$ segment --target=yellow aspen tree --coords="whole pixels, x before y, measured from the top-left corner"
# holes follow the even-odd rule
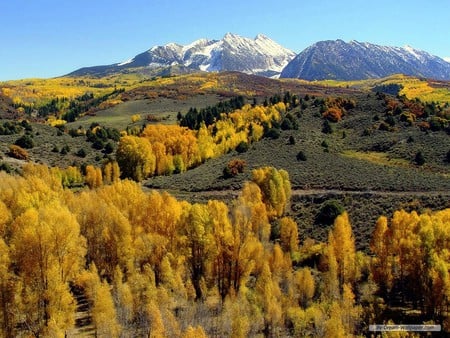
[[[91,165],[87,165],[89,166],[86,166],[86,173],[85,180],[87,185],[92,189],[96,188],[100,186],[99,181],[101,180],[101,176],[99,179],[98,174],[98,168],[97,168]]]
[[[250,326],[250,319],[245,309],[246,303],[240,296],[232,299],[228,297],[224,305],[227,311],[229,311],[231,318],[231,337],[236,338],[244,338],[249,336]],[[254,320],[254,318],[251,319]]]
[[[121,329],[116,317],[116,312],[110,291],[109,285],[105,282],[102,282],[96,285],[95,294],[92,310],[91,310],[93,321],[95,328],[96,335],[102,337],[118,337],[120,333]]]
[[[326,300],[335,301],[339,299],[340,291],[339,269],[334,247],[333,245],[327,245],[326,250],[325,250],[328,269],[325,274],[324,279],[325,279],[324,283],[325,289],[322,295]],[[330,231],[330,237],[332,235]]]
[[[280,243],[283,250],[285,252],[292,254],[298,251],[299,247],[298,246],[299,241],[298,238],[298,226],[292,218],[288,217],[281,218],[279,223],[280,225]]]
[[[112,293],[117,313],[117,318],[120,325],[125,329],[132,325],[134,312],[133,308],[134,306],[133,295],[130,288],[128,283],[124,283],[123,278],[124,280],[123,274],[120,268],[116,266],[113,283],[113,293]]]
[[[271,226],[269,222],[269,218],[267,210],[267,207],[263,201],[263,198],[261,190],[258,185],[252,182],[246,182],[236,203],[235,209],[248,215],[244,218],[248,221],[251,228],[246,227],[241,229],[246,229],[253,232],[261,242],[268,242],[270,237]]]
[[[111,161],[112,166],[111,181],[112,182],[116,182],[120,180],[121,172],[120,174],[120,169],[119,165],[117,161],[113,161],[112,163]]]
[[[232,282],[233,266],[236,262],[233,262],[233,253],[234,241],[232,225],[229,216],[229,211],[227,206],[225,203],[213,200],[209,200],[207,204],[210,216],[214,241],[214,254],[211,260],[212,269],[211,268],[214,281],[217,286],[220,296],[224,299],[232,286]]]
[[[392,235],[388,227],[388,221],[385,216],[381,216],[377,221],[370,243],[371,251],[376,255],[372,258],[371,267],[371,272],[373,277],[379,288],[382,297],[387,297],[393,285],[393,279],[391,257],[392,249],[389,243],[392,239]]]
[[[133,136],[123,136],[120,140],[116,153],[116,157],[121,171],[125,177],[130,178],[138,182],[154,174],[156,166],[156,158],[152,150],[150,142],[146,138]]]
[[[280,301],[281,291],[277,283],[273,281],[271,272],[268,263],[264,261],[261,273],[258,277],[255,287],[256,295],[261,310],[264,314],[264,332],[269,335],[275,333],[277,327],[281,324],[283,315]]]
[[[346,283],[355,284],[357,276],[356,265],[356,253],[355,242],[350,222],[347,213],[345,212],[336,218],[333,229],[329,235],[328,242],[328,246],[331,247],[335,257],[337,265],[337,274],[338,274],[340,289]]]
[[[280,282],[285,279],[290,275],[292,267],[292,262],[291,262],[289,254],[285,254],[277,242],[273,247],[270,256],[266,258],[269,263],[274,281]]]
[[[113,300],[108,283],[100,281],[95,264],[90,266],[89,271],[85,271],[77,278],[77,284],[82,286],[88,298],[93,303],[90,311],[95,329],[96,336],[101,337],[117,337],[120,335],[121,329],[120,325],[117,320],[117,315]]]
[[[315,281],[310,269],[308,268],[303,268],[298,270],[294,274],[294,283],[296,299],[298,300],[298,305],[305,309],[307,308],[313,297],[315,292]]]
[[[270,217],[274,218],[282,216],[286,209],[289,203],[291,195],[291,188],[288,173],[282,169],[278,170],[272,167],[265,167],[252,170],[252,181],[256,183],[261,189],[263,196],[263,200],[268,208]]]
[[[203,328],[200,326],[195,327],[189,326],[184,333],[182,337],[185,338],[207,338],[207,336]]]
[[[164,325],[160,310],[154,301],[152,301],[148,306],[147,311],[149,315],[150,319],[150,325],[148,337],[153,338],[157,338],[164,337],[166,332],[165,331]]]
[[[110,162],[108,162],[103,166],[102,171],[104,184],[110,184],[113,182],[112,175],[112,163]]]
[[[81,232],[87,240],[87,253],[86,260],[89,265],[94,261],[102,276],[112,279],[117,265],[124,271],[131,269],[134,255],[134,248],[132,244],[132,231],[130,223],[117,207],[107,203],[98,197],[96,193],[90,192],[79,195],[80,201],[77,213],[80,226]]]
[[[352,290],[352,286],[347,283],[343,285],[342,297],[341,302],[341,307],[342,311],[341,320],[344,327],[347,335],[352,335],[356,333],[360,323],[361,319],[362,310],[361,306],[355,304],[355,296]]]
[[[250,195],[244,193],[243,195],[233,207],[231,215],[232,220],[233,236],[234,243],[233,247],[232,282],[233,289],[237,291],[241,285],[245,284],[251,273],[261,268],[263,259],[263,250],[261,242],[258,240],[257,235],[253,232],[254,224],[252,224],[252,207],[245,204]],[[260,189],[253,184],[249,184],[256,188],[255,192]],[[262,226],[260,223],[255,226]]]
[[[0,202],[0,239],[3,238],[7,239],[8,238],[12,235],[9,228],[9,223],[11,222],[12,216],[10,211],[3,201],[1,199]]]
[[[183,211],[183,204],[175,199],[175,198],[166,192],[160,193],[153,190],[147,197],[145,204],[140,208],[143,208],[146,216],[142,223],[143,229],[146,233],[156,233],[164,237],[169,241],[168,245],[171,252],[176,252],[178,248],[178,243],[177,232]]]
[[[210,132],[203,122],[202,123],[197,133],[198,145],[199,151],[202,161],[204,161],[207,159],[220,155],[221,154],[216,154],[216,149],[215,144],[213,138],[210,133]]]
[[[171,173],[169,171],[170,166],[167,160],[167,155],[166,148],[164,144],[160,142],[155,142],[151,144],[154,155],[156,163],[155,172],[156,175],[162,175],[167,173]]]
[[[14,320],[12,308],[15,306],[14,301],[14,294],[15,288],[13,279],[13,275],[9,272],[11,261],[9,248],[0,235],[0,336],[3,337],[10,338],[14,337]]]
[[[84,239],[80,236],[78,223],[73,215],[66,208],[54,203],[38,209],[30,208],[15,220],[14,225],[16,230],[11,242],[14,248],[13,256],[17,266],[19,276],[23,282],[23,290],[33,294],[25,295],[24,302],[28,305],[26,310],[34,313],[27,318],[34,318],[34,331],[43,334],[50,329],[54,332],[58,332],[58,336],[73,324],[74,318],[75,303],[69,291],[68,282],[74,278],[82,266],[85,250]]]
[[[400,288],[405,289],[409,272],[413,271],[414,267],[417,262],[415,256],[416,254],[414,249],[418,247],[418,236],[414,230],[419,221],[419,217],[416,212],[407,213],[405,210],[395,211],[391,220],[390,229],[392,233],[392,240],[391,245],[397,272],[395,278],[396,278]]]
[[[340,305],[337,301],[331,303],[329,311],[329,317],[325,323],[325,337],[345,338],[349,336],[349,332],[346,332],[344,324],[342,322],[342,313],[343,311]]]
[[[196,299],[199,300],[203,298],[204,292],[202,285],[206,272],[206,264],[210,257],[211,252],[210,248],[212,241],[210,223],[210,216],[206,205],[195,203],[190,209],[186,219],[184,222],[184,234],[186,237],[186,253],[193,286],[196,292]]]

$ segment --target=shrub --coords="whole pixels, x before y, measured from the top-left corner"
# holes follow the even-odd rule
[[[25,149],[30,149],[34,147],[34,143],[32,138],[28,135],[24,135],[15,141],[15,145],[19,146]]]
[[[85,150],[82,148],[81,148],[77,151],[76,155],[82,158],[86,157],[86,155],[87,155]]]
[[[450,163],[450,150],[449,150],[446,155],[446,162],[449,163]]]
[[[324,225],[332,225],[337,216],[341,215],[345,210],[343,206],[341,205],[339,201],[335,200],[330,200],[326,202],[325,202],[321,208],[316,216],[316,220],[315,218],[316,223]]]
[[[296,143],[295,137],[291,135],[289,138],[289,144],[291,145],[295,145]]]
[[[8,173],[12,173],[14,169],[7,163],[2,162],[1,164],[0,162],[0,171],[4,171]]]
[[[342,116],[342,110],[338,108],[334,107],[330,107],[332,108],[328,108],[323,114],[323,117],[332,122],[337,122],[341,120]]]
[[[26,150],[21,147],[17,145],[10,145],[9,150],[9,156],[10,156],[17,159],[24,160],[28,160],[29,156],[29,154]]]
[[[113,144],[110,142],[109,142],[105,145],[104,150],[104,151],[106,154],[110,154],[113,153],[115,149]]]
[[[283,120],[281,124],[281,129],[284,130],[288,130],[293,129],[293,124],[290,119],[286,118],[284,119]]]
[[[97,139],[93,142],[92,146],[94,149],[101,150],[103,149],[105,145],[103,141],[99,139]]]
[[[395,126],[396,123],[394,117],[390,115],[385,119],[385,121],[388,125],[392,127]]]
[[[26,120],[22,120],[21,122],[21,126],[27,131],[31,132],[33,130],[31,124]]]
[[[417,152],[415,156],[414,161],[417,165],[421,166],[425,164],[425,159],[421,151],[420,151],[418,152]]]
[[[280,136],[280,131],[278,129],[274,128],[270,128],[266,133],[265,136],[272,139],[278,139]]]
[[[227,166],[223,169],[223,175],[225,178],[229,178],[237,176],[239,173],[243,173],[246,165],[245,161],[241,159],[233,159],[228,162]]]
[[[390,129],[389,124],[388,124],[385,122],[381,122],[378,129],[382,131],[389,131]]]
[[[299,151],[296,157],[297,159],[297,161],[306,161],[307,159],[305,153],[303,151]]]
[[[244,152],[248,151],[249,147],[248,143],[244,141],[241,141],[236,148],[236,151],[239,153],[244,153]]]
[[[323,133],[328,134],[332,134],[333,132],[333,130],[329,121],[327,120],[326,119],[323,123],[322,130]]]
[[[70,151],[70,147],[67,145],[66,145],[61,149],[60,153],[61,155],[65,155],[69,153]]]

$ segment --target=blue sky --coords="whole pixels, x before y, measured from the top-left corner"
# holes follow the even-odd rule
[[[295,0],[248,0],[206,1],[196,0],[186,1],[152,0],[80,0],[72,1],[50,0],[2,0],[0,6],[1,47],[0,52],[0,80],[36,77],[51,77],[63,75],[81,67],[121,62],[153,46],[174,42],[186,44],[200,38],[220,39],[228,32],[252,38],[262,33],[297,53],[317,41],[333,39],[366,41],[377,44],[399,46],[409,45],[442,57],[450,57],[450,0],[395,0],[362,1],[352,0],[317,0],[313,1]]]

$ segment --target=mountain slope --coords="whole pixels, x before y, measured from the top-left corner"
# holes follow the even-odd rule
[[[365,42],[351,41],[347,43],[341,40],[330,40],[318,42],[307,48],[295,57],[283,70],[281,74],[281,78],[301,78],[307,80],[335,79],[340,80],[356,80],[372,78],[379,78],[398,73],[441,80],[450,80],[450,64],[442,59],[420,50],[407,46],[403,48],[377,45]]]
[[[129,69],[143,68],[147,70],[175,66],[182,66],[194,71],[238,71],[250,74],[257,74],[271,77],[279,75],[283,68],[295,57],[295,53],[283,47],[263,34],[256,35],[255,40],[228,33],[220,40],[201,39],[185,46],[174,43],[170,43],[163,46],[156,46],[126,61],[110,65],[82,68],[69,74],[71,76],[94,75],[100,76]]]

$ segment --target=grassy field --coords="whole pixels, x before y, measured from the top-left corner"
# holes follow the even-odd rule
[[[158,119],[160,123],[169,124],[173,124],[177,122],[177,116],[178,112],[186,113],[190,107],[196,107],[203,108],[217,103],[220,99],[217,95],[197,95],[183,100],[177,100],[165,98],[147,99],[128,101],[110,108],[96,112],[94,115],[87,115],[74,122],[66,124],[70,128],[77,128],[80,126],[87,128],[91,123],[96,122],[108,127],[112,127],[123,131],[128,126],[133,125],[131,118],[134,114],[139,114],[141,118],[140,124],[146,121],[148,116]]]

